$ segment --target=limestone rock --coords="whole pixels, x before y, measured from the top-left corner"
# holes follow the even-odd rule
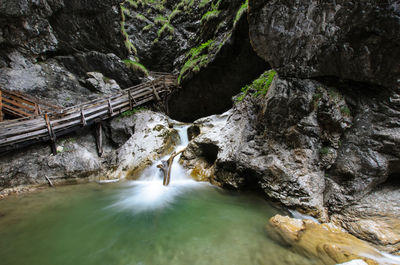
[[[87,74],[88,78],[85,81],[86,86],[93,91],[96,92],[104,94],[110,94],[118,92],[120,89],[119,85],[115,82],[115,80],[105,78],[102,73],[94,72],[88,72]]]
[[[350,261],[356,259],[360,259],[369,264],[397,264],[396,259],[388,258],[384,256],[377,250],[368,244],[345,232],[329,223],[320,224],[316,223],[311,220],[307,220],[293,219],[286,216],[276,215],[270,219],[267,228],[268,233],[271,237],[280,241],[282,240],[304,254],[320,258],[326,264],[335,264]]]
[[[135,132],[126,143],[121,146],[117,153],[116,162],[118,169],[111,174],[120,178],[137,178],[139,173],[159,158],[173,151],[174,146],[179,142],[179,136],[176,130],[169,128],[169,120],[167,116],[150,111],[141,111],[130,117],[126,117],[123,119],[134,119],[134,123],[133,125]]]
[[[328,0],[320,1],[313,0],[297,1],[272,0],[274,1],[249,0],[249,13],[250,35],[255,51],[275,68],[281,76],[304,78],[327,76],[333,76],[343,79],[372,83],[390,87],[398,86],[400,71],[398,60],[400,53],[400,22],[398,18],[400,13],[400,8],[397,1],[393,0],[377,1],[372,0],[362,1],[350,1],[342,0],[333,2]]]

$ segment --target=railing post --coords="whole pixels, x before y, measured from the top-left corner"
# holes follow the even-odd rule
[[[112,106],[111,101],[109,98],[108,101],[109,114],[112,118],[113,115],[113,110]]]
[[[131,90],[128,90],[129,104],[130,110],[133,110],[133,105],[132,101]]]
[[[83,108],[80,109],[81,115],[81,120],[82,126],[86,126],[87,124],[86,118],[85,117]]]
[[[3,106],[2,101],[2,92],[0,89],[0,122],[4,121],[3,120],[3,115],[2,104]]]
[[[101,157],[103,153],[102,135],[102,131],[101,120],[99,120],[95,122],[95,126],[96,144],[97,148],[98,156]]]
[[[53,155],[57,155],[56,142],[56,135],[55,135],[52,127],[47,113],[46,114],[45,112],[44,117],[47,127],[50,138],[51,143],[51,147]]]

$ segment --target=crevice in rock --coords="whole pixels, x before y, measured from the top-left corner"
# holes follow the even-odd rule
[[[240,92],[241,88],[256,78],[269,67],[267,63],[257,56],[251,46],[248,34],[249,26],[245,15],[238,23],[232,35],[232,42],[227,43],[223,46],[213,62],[209,63],[207,67],[203,69],[191,79],[183,83],[183,87],[172,94],[169,101],[170,116],[174,119],[187,122],[191,122],[201,117],[222,113],[232,107],[232,97]]]
[[[216,161],[219,149],[217,145],[210,143],[202,143],[199,145],[199,149],[201,153],[200,156],[202,158],[208,163],[211,165]]]

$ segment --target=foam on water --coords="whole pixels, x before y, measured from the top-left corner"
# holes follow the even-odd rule
[[[179,195],[192,190],[211,186],[207,183],[197,182],[188,177],[186,170],[178,163],[180,156],[175,157],[171,171],[171,180],[169,186],[163,186],[163,175],[157,165],[161,164],[161,160],[167,160],[171,155],[167,155],[159,160],[155,161],[149,168],[145,169],[139,179],[139,180],[128,183],[126,189],[119,195],[116,203],[111,206],[121,210],[130,210],[135,213],[138,213],[167,207],[175,201]],[[175,151],[178,152],[186,147],[188,143],[187,129],[188,125],[173,126],[178,131],[181,141],[180,145],[176,147]]]

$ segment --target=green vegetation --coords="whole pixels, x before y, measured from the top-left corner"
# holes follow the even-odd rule
[[[124,43],[126,48],[130,54],[137,54],[137,51],[133,44],[132,44],[126,31],[125,28],[126,15],[130,15],[130,11],[125,7],[124,7],[123,3],[120,4],[121,16],[121,23],[120,21],[121,28],[121,32],[125,39]]]
[[[199,4],[199,7],[202,8],[206,6],[211,0],[201,0]]]
[[[322,97],[322,93],[319,91],[322,89],[318,88],[316,93],[313,95],[312,104],[314,110],[316,110],[318,107],[319,102]]]
[[[208,54],[212,47],[213,47],[214,41],[212,40],[206,41],[208,42],[203,43],[196,47],[191,49],[186,55],[187,60],[180,72],[180,74],[178,78],[178,83],[180,83],[182,79],[182,78],[187,72],[191,70],[195,72],[198,72],[201,68],[202,67],[208,64]],[[207,51],[206,55],[203,51]]]
[[[144,27],[143,27],[142,31],[148,31],[155,26],[153,25],[155,24],[150,23],[152,24],[149,24]]]
[[[340,108],[341,113],[345,116],[351,116],[351,112],[349,108],[346,106],[344,106]]]
[[[260,95],[264,95],[267,93],[270,86],[276,74],[276,71],[272,70],[271,70],[264,72],[261,76],[252,82],[252,84],[248,85],[247,85],[241,89],[242,93],[238,96],[236,100],[237,102],[241,101],[245,98],[247,94],[252,93],[253,96],[256,97]]]
[[[176,16],[182,12],[181,9],[180,11],[178,7],[174,9],[168,17],[168,20],[169,22],[173,20]]]
[[[236,23],[239,21],[243,14],[247,12],[248,4],[248,0],[246,0],[241,6],[237,12],[235,17],[233,25],[236,26]]]
[[[219,16],[220,12],[219,10],[211,10],[207,12],[202,16],[202,22],[204,21],[208,21],[212,19],[217,18]]]
[[[122,113],[121,112],[120,118],[132,116],[132,115],[141,111],[147,110],[147,108],[143,107],[136,107],[138,108],[134,108],[131,110],[126,111]]]
[[[168,19],[165,17],[161,15],[160,15],[156,17],[154,21],[155,24],[165,25],[163,24],[168,23]]]
[[[144,15],[137,13],[135,17],[139,20],[144,21],[148,20],[147,19]]]
[[[134,7],[135,9],[138,8],[138,3],[133,0],[126,0],[126,2],[128,2],[130,6]]]
[[[329,147],[322,147],[320,150],[320,154],[323,155],[327,155],[329,152]]]
[[[131,60],[129,59],[125,59],[127,60],[123,60],[123,61],[127,67],[128,67],[135,71],[139,71],[148,76],[149,73],[145,66],[136,61]]]
[[[174,28],[170,23],[166,23],[158,30],[157,34],[159,38],[160,38],[165,31],[170,32],[168,33],[173,34],[175,29]]]
[[[202,23],[218,17],[220,13],[220,11],[218,9],[220,4],[222,0],[218,0],[218,2],[216,4],[212,3],[211,6],[211,10],[210,10],[203,15],[201,20],[202,22]]]
[[[111,79],[105,76],[103,76],[103,81],[106,83],[108,83]]]

